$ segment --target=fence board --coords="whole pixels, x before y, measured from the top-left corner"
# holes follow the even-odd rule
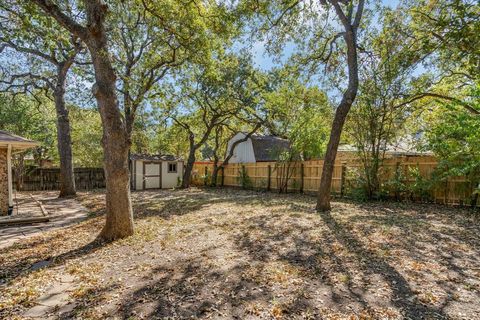
[[[309,160],[311,161],[296,162],[288,164],[281,164],[274,162],[267,162],[236,164],[228,164],[224,169],[224,186],[242,187],[242,182],[240,178],[243,166],[251,184],[248,188],[277,190],[284,186],[286,171],[289,175],[287,186],[287,192],[318,192],[323,166],[323,160]],[[382,184],[394,179],[398,172],[402,172],[402,183],[410,187],[417,180],[411,173],[412,168],[417,168],[420,176],[424,179],[430,179],[438,163],[434,156],[418,156],[413,157],[397,157],[385,159],[380,169],[380,180]],[[443,184],[435,186],[431,192],[431,197],[434,202],[446,204],[464,204],[469,201],[473,188],[465,177],[453,177]],[[352,183],[352,179],[347,176],[356,170],[361,171],[363,167],[362,163],[356,158],[338,160],[334,166],[331,190],[334,195],[342,195],[342,184],[348,185]],[[194,164],[192,183],[198,185],[203,185],[205,181],[204,171],[207,166],[207,176],[212,173],[213,163],[203,163]],[[303,164],[303,180],[301,176]],[[271,171],[269,180],[269,166]]]
[[[23,178],[23,183],[19,186],[18,191],[31,191],[54,190],[59,190],[60,186],[60,168],[34,168],[26,168]],[[103,168],[75,168],[74,170],[76,189],[79,190],[89,190],[101,188],[105,188],[105,177]],[[14,186],[18,187],[16,174],[14,176]]]

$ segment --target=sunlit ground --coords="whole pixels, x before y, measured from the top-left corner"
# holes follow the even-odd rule
[[[26,317],[37,311],[56,318],[213,319],[480,319],[480,226],[471,210],[422,204],[334,202],[332,213],[320,215],[314,211],[315,201],[314,197],[235,190],[209,190],[192,189],[187,191],[157,191],[133,193],[135,214],[136,233],[133,237],[109,244],[94,241],[103,223],[103,192],[83,193],[78,198],[92,213],[92,218],[65,230],[50,232],[0,251],[0,273],[2,280],[0,295],[0,318]],[[49,308],[38,306],[54,288],[60,288],[63,296],[58,305]],[[43,268],[32,267],[45,260]]]

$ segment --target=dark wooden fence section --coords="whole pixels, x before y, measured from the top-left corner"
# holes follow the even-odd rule
[[[23,182],[19,187],[14,174],[14,186],[18,188],[18,191],[31,191],[54,190],[58,190],[60,185],[60,168],[29,168],[27,167],[23,175]],[[75,168],[75,181],[77,190],[91,190],[105,187],[105,177],[103,168]]]

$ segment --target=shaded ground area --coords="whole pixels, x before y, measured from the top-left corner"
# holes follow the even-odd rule
[[[307,196],[274,194],[235,190],[205,190],[193,189],[186,191],[155,191],[133,193],[137,233],[133,237],[110,244],[100,243],[94,239],[102,227],[103,193],[82,193],[78,199],[94,213],[89,219],[60,231],[47,232],[0,251],[0,317],[80,318],[159,319],[480,319],[480,227],[475,217],[467,210],[420,204],[334,202],[331,214],[314,213],[314,199]]]

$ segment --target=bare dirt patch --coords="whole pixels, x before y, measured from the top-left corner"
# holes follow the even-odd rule
[[[0,251],[0,317],[28,317],[35,306],[64,279],[68,278],[68,300],[62,294],[62,303],[42,311],[44,317],[62,318],[183,319],[480,319],[480,227],[474,216],[467,210],[429,205],[393,203],[367,203],[334,202],[331,214],[314,213],[314,198],[300,195],[283,195],[236,190],[192,190],[133,192],[135,213],[136,233],[133,237],[107,244],[95,240],[103,222],[103,192],[82,193],[78,198],[92,213],[92,218],[60,231],[48,232]],[[37,271],[31,266],[46,260]]]

